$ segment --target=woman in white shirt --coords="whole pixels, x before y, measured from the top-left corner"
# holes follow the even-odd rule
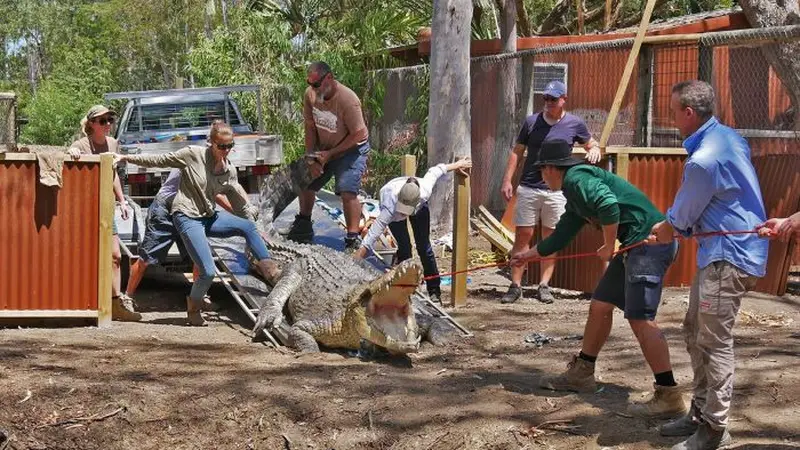
[[[470,169],[472,165],[469,157],[450,164],[439,164],[429,169],[424,177],[395,177],[380,189],[380,211],[379,215],[368,231],[360,247],[353,256],[357,258],[364,258],[388,225],[398,245],[397,256],[398,263],[410,258],[412,253],[410,239],[406,222],[408,217],[413,232],[417,250],[423,266],[425,276],[437,275],[439,272],[430,239],[430,213],[427,202],[438,179],[449,171]],[[440,279],[437,277],[426,281],[427,291],[432,300],[440,302]]]

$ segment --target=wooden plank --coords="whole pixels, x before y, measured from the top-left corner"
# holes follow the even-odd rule
[[[470,178],[459,172],[454,172],[454,200],[453,223],[453,251],[451,271],[456,272],[466,270],[468,265],[468,257],[470,190]],[[465,306],[467,294],[467,273],[461,273],[452,276],[452,296],[453,306]]]
[[[629,154],[625,153],[617,154],[616,164],[617,162],[616,171],[616,175],[628,181],[629,167],[630,158],[629,160]]]
[[[0,318],[98,318],[99,311],[95,310],[0,310]]]
[[[638,58],[639,53],[656,1],[657,0],[648,0],[636,36],[634,40],[634,44],[623,72],[622,78],[619,83],[612,107],[607,118],[601,137],[600,144],[601,149],[605,149],[616,121],[621,105],[623,99],[629,83],[634,66]]]
[[[480,219],[472,218],[471,222],[480,235],[500,250],[504,254],[509,254],[513,246],[502,236]]]
[[[401,176],[409,177],[416,176],[416,155],[404,154],[401,163]],[[406,220],[406,224],[410,242],[412,255],[417,255],[415,239],[412,227],[411,226],[410,220]],[[396,237],[394,241],[397,241]]]
[[[100,155],[100,177],[98,189],[99,207],[99,234],[98,257],[98,315],[98,327],[110,326],[112,320],[111,301],[112,279],[112,229],[114,217],[113,180],[113,155],[109,154]]]
[[[605,0],[604,17],[604,30],[609,30],[611,26],[612,4],[612,0]]]
[[[510,231],[504,226],[482,205],[478,209],[479,216],[490,226],[497,232],[506,239],[513,243],[514,239],[514,233]]]
[[[606,151],[607,154],[621,154],[660,155],[687,155],[685,148],[673,147],[638,147],[616,146],[609,146]]]

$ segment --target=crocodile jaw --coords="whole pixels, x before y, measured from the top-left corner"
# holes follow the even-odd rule
[[[361,337],[394,353],[409,353],[416,352],[419,348],[421,338],[419,334],[410,298],[421,281],[421,270],[418,264],[411,261],[405,261],[370,283],[363,290],[361,296],[365,316],[366,326]]]

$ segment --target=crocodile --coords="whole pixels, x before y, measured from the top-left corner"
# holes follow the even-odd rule
[[[286,239],[274,228],[274,220],[312,180],[307,161],[301,158],[267,176],[261,184],[257,226],[264,237],[273,260],[281,267],[282,273],[259,311],[253,332],[256,337],[265,329],[273,331],[288,323],[289,346],[301,352],[317,352],[321,347],[359,350],[365,342],[382,348],[393,354],[404,354],[418,351],[423,337],[438,346],[443,343],[446,329],[438,319],[414,312],[411,298],[422,279],[422,268],[410,259],[382,273],[367,262],[322,245],[297,243]]]

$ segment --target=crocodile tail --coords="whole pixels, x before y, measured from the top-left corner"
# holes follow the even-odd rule
[[[306,189],[313,180],[309,171],[305,158],[300,158],[266,176],[261,185],[260,190],[259,218],[257,225],[259,230],[271,236],[275,235],[273,224],[276,217],[282,213],[289,204],[299,195],[302,190]]]

